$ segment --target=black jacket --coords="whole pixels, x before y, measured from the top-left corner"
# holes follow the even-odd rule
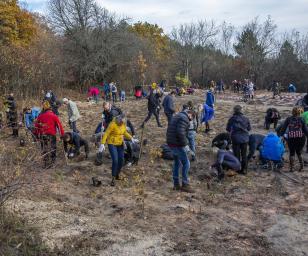
[[[68,146],[74,146],[75,151],[76,153],[80,153],[80,147],[88,144],[88,142],[84,139],[77,133],[73,132],[67,132],[68,135],[69,133],[71,140],[67,142],[64,141],[64,148],[65,152],[68,152]]]
[[[173,96],[171,95],[167,95],[164,99],[162,105],[164,109],[164,112],[168,114],[172,114],[175,113],[174,100]]]
[[[118,116],[118,115],[122,114],[122,110],[121,109],[114,106],[111,106],[111,107],[110,111],[106,111],[106,109],[103,113],[105,117],[104,120],[105,125],[105,129],[107,129],[107,128],[112,121],[114,117]]]
[[[173,117],[168,127],[167,132],[167,144],[172,147],[184,147],[188,145],[188,143],[187,136],[190,123],[190,121],[186,112],[180,112]]]
[[[289,135],[288,135],[290,139],[290,133],[294,130],[292,129],[296,129],[296,127],[293,127],[295,123],[296,126],[299,125],[298,127],[302,132],[303,135],[302,138],[305,134],[308,138],[308,128],[303,118],[301,117],[294,117],[292,116],[287,118],[281,128],[280,128],[278,136],[283,136],[286,132],[288,128]]]
[[[266,115],[266,120],[269,121],[273,120],[277,119],[275,120],[280,120],[281,118],[279,111],[275,108],[269,108],[268,110],[267,108]]]
[[[223,145],[225,140],[226,142],[227,140],[228,146],[232,144],[231,138],[229,133],[221,133],[217,135],[212,141],[212,147],[217,146],[218,146],[218,147]]]
[[[159,108],[160,102],[160,98],[158,94],[151,93],[148,97],[148,110],[149,112],[153,112],[157,111],[158,106]]]
[[[249,141],[249,132],[251,129],[250,120],[241,113],[237,113],[239,114],[235,114],[229,119],[226,130],[231,134],[231,137],[233,144],[237,144],[248,143]]]

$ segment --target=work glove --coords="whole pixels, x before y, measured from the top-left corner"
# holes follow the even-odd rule
[[[135,143],[139,143],[139,140],[135,138],[132,138],[131,142],[132,140],[132,143],[137,144]]]
[[[99,152],[102,153],[104,150],[105,152],[105,145],[103,144],[101,144],[99,148]]]

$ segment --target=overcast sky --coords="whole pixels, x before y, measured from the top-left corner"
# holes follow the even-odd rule
[[[147,21],[151,23],[155,23],[163,27],[167,33],[175,26],[181,23],[196,21],[200,19],[213,19],[219,22],[225,20],[239,27],[243,25],[258,15],[261,19],[265,19],[270,14],[278,26],[280,33],[294,28],[303,33],[308,33],[308,0],[97,0],[97,2],[111,11],[123,16],[132,18],[133,21]],[[27,3],[30,10],[44,12],[46,11],[46,4],[47,0],[22,0]]]

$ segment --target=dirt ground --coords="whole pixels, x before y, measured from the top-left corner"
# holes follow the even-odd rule
[[[292,107],[299,96],[291,97],[284,95],[282,100],[272,100],[269,94],[263,92],[258,94],[255,102],[251,104],[240,103],[238,95],[230,93],[218,96],[216,107],[216,118],[211,124],[212,131],[206,136],[203,127],[197,136],[197,161],[192,163],[190,173],[191,184],[197,193],[189,194],[172,191],[171,162],[158,158],[158,148],[165,142],[166,120],[162,114],[164,128],[157,128],[154,118],[150,121],[145,129],[144,137],[148,140],[138,167],[134,166],[125,168],[123,178],[115,187],[109,186],[111,175],[111,160],[105,152],[104,164],[98,167],[94,165],[96,149],[92,143],[90,159],[85,161],[71,160],[66,164],[60,149],[57,168],[45,171],[34,165],[36,177],[40,184],[20,193],[8,203],[8,207],[27,219],[30,224],[38,227],[44,242],[56,255],[158,255],[282,255],[303,256],[308,254],[308,167],[304,167],[306,172],[290,174],[297,182],[283,175],[258,169],[255,163],[250,163],[249,175],[228,177],[221,185],[207,179],[210,165],[213,161],[214,151],[210,146],[210,142],[216,134],[225,130],[226,123],[232,112],[233,107],[237,102],[244,107],[244,113],[250,118],[254,133],[267,133],[263,128],[264,114],[268,106],[275,106],[281,111],[283,118],[289,115]],[[82,101],[78,102],[82,117],[78,124],[83,136],[89,138],[100,120],[102,109],[102,102],[97,105]],[[119,105],[126,113],[135,126],[139,127],[146,114],[146,101],[131,100]],[[204,92],[199,91],[195,96],[176,97],[178,107],[190,100],[197,104],[203,102]],[[94,175],[102,180],[102,186],[97,188],[91,186],[90,180]],[[61,121],[66,122],[65,109],[61,109]],[[289,163],[286,163],[283,171],[287,173]],[[8,137],[10,143],[15,141]],[[308,160],[306,152],[304,157]]]

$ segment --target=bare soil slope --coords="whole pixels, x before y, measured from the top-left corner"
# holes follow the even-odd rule
[[[157,128],[154,118],[147,124],[144,137],[148,140],[148,144],[143,150],[142,158],[138,167],[124,168],[124,179],[113,188],[109,186],[111,173],[111,161],[106,155],[104,164],[99,167],[94,166],[95,152],[93,144],[90,159],[86,161],[71,160],[66,165],[62,152],[59,152],[59,165],[54,169],[42,171],[39,166],[34,166],[40,185],[19,194],[8,206],[26,218],[32,224],[38,227],[44,241],[56,254],[63,255],[224,255],[308,255],[308,167],[305,172],[292,174],[300,183],[293,181],[285,176],[257,169],[255,163],[251,163],[248,176],[227,177],[223,184],[217,184],[207,180],[210,165],[213,161],[214,152],[210,147],[210,141],[217,134],[224,131],[227,120],[232,113],[232,109],[239,99],[237,95],[229,93],[219,97],[216,107],[216,118],[211,124],[213,131],[207,135],[202,131],[197,134],[198,161],[192,163],[190,172],[191,184],[196,191],[195,195],[172,191],[171,168],[172,163],[159,159],[157,149],[165,142],[165,128]],[[278,108],[286,118],[296,99],[285,96],[282,100],[271,100],[269,94],[263,93],[258,95],[254,104],[243,104],[245,113],[250,118],[254,132],[266,133],[263,129],[264,114],[269,104]],[[77,102],[83,118],[78,124],[83,136],[90,137],[100,119],[102,103],[95,105],[85,102]],[[139,127],[146,114],[146,101],[131,101],[118,105],[124,110],[135,126]],[[204,93],[200,91],[196,95],[176,98],[179,107],[190,99],[199,104],[203,102]],[[90,178],[96,175],[104,183],[98,189],[90,185]],[[66,121],[65,109],[62,109],[62,122]],[[163,123],[166,128],[166,119],[163,115]],[[9,138],[8,142],[18,143]],[[289,168],[286,163],[285,172]]]

